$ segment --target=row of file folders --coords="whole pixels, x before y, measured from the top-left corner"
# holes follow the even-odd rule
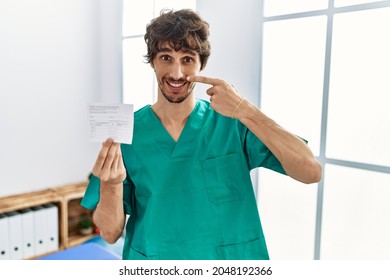
[[[55,251],[59,249],[59,220],[58,207],[54,204],[48,204],[39,206],[6,213],[0,214],[0,259],[7,260],[27,259]]]

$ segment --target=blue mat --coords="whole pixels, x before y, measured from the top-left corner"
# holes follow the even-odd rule
[[[122,252],[124,244],[124,238],[122,238],[118,239],[116,243],[112,244],[110,244],[108,243],[99,236],[97,236],[85,242],[88,243],[92,242],[98,244],[111,251],[112,251],[118,255],[122,256]]]
[[[111,250],[110,250],[96,243],[92,242],[89,242],[73,247],[39,258],[38,260],[118,260],[122,257]]]

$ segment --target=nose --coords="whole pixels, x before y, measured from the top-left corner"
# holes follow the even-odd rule
[[[178,80],[184,78],[184,73],[182,65],[178,62],[177,62],[173,64],[171,68],[170,74],[173,79]]]

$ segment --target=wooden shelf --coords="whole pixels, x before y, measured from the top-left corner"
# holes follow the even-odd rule
[[[83,243],[97,236],[97,234],[86,235],[76,234],[78,235],[73,235],[69,237],[68,242],[69,247],[72,247]]]
[[[92,217],[92,211],[84,208],[80,204],[82,198],[85,192],[88,182],[79,182],[81,183],[61,186],[44,190],[27,193],[0,198],[0,214],[38,206],[53,203],[58,206],[59,214],[59,250],[61,250],[78,245],[96,236],[96,234],[86,235],[79,234],[77,226],[79,220],[84,217]]]
[[[49,203],[50,202],[60,202],[62,199],[56,192],[51,189],[39,191],[34,192],[0,198],[0,214],[8,212],[15,211],[25,208],[28,208]]]

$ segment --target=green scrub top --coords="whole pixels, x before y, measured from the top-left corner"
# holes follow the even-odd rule
[[[167,132],[149,105],[135,112],[133,140],[131,145],[121,144],[124,163],[127,171],[127,177],[124,183],[124,196],[123,201],[126,214],[130,215],[126,227],[125,241],[123,251],[123,259],[184,259],[188,260],[229,259],[269,259],[250,175],[250,170],[257,167],[263,167],[285,174],[281,164],[265,145],[239,121],[221,115],[215,112],[207,101],[197,100],[196,106],[190,115],[177,143]],[[94,210],[99,200],[99,178],[92,177],[82,201],[80,205]]]

